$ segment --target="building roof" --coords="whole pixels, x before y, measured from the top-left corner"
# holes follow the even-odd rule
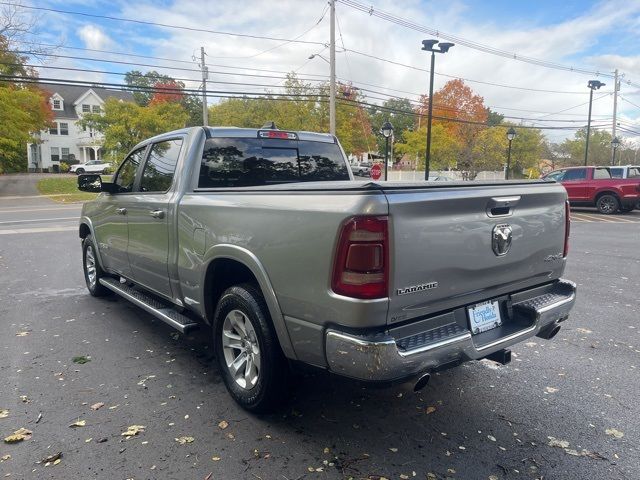
[[[132,93],[127,91],[106,89],[99,87],[91,87],[70,85],[58,84],[38,84],[39,88],[48,92],[52,95],[56,93],[63,98],[63,110],[53,110],[55,119],[61,118],[68,119],[77,119],[79,118],[76,112],[74,103],[89,90],[93,90],[104,102],[109,98],[114,98],[125,101],[134,101]]]

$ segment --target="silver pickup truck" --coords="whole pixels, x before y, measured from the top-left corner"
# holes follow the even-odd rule
[[[550,181],[450,182],[411,183],[355,181],[337,138],[326,134],[282,131],[274,128],[256,129],[194,127],[157,136],[138,144],[122,163],[110,183],[95,174],[78,178],[80,190],[102,192],[95,200],[84,204],[79,227],[86,285],[93,296],[117,293],[183,333],[203,323],[211,325],[216,358],[229,393],[246,409],[257,412],[272,409],[286,397],[290,363],[301,362],[358,380],[388,383],[413,380],[417,389],[427,384],[431,372],[485,357],[506,364],[510,359],[509,346],[536,335],[548,339],[555,335],[574,304],[576,285],[562,278],[568,249],[569,219],[566,189]]]

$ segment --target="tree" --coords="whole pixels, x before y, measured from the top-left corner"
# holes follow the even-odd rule
[[[377,151],[384,155],[385,145],[385,140],[383,136],[378,134],[382,125],[385,121],[389,121],[393,125],[394,131],[394,152],[396,151],[395,145],[403,141],[403,135],[405,131],[414,129],[415,125],[415,114],[410,100],[405,98],[391,98],[384,101],[381,108],[371,107],[368,112],[372,129],[377,136]]]
[[[124,102],[111,98],[105,102],[103,114],[86,114],[79,122],[81,126],[90,127],[104,135],[104,143],[105,157],[119,165],[129,151],[139,142],[155,135],[184,127],[189,116],[180,104],[172,102],[162,102],[144,107],[132,102]]]
[[[489,126],[493,126],[500,125],[504,119],[504,115],[498,113],[493,111],[489,108],[487,108],[487,123]]]
[[[430,170],[441,170],[450,169],[456,167],[458,154],[460,146],[456,138],[449,134],[449,133],[443,124],[434,124],[432,127],[432,138],[430,164]],[[416,166],[418,170],[424,170],[426,159],[426,125],[417,130],[405,130],[402,137],[402,141],[396,143],[395,151],[401,155],[407,155],[410,160],[416,159]]]
[[[610,164],[611,158],[611,144],[612,136],[608,131],[591,129],[591,136],[589,142],[589,148],[588,163],[591,165],[606,165]],[[583,165],[586,145],[586,129],[584,128],[576,132],[573,139],[568,139],[563,142],[562,146],[568,153],[570,157],[569,165]]]
[[[133,70],[125,73],[125,83],[132,88],[134,100],[139,106],[148,106],[152,101],[156,102],[169,101],[178,102],[188,114],[188,119],[185,126],[195,126],[203,124],[202,111],[202,101],[198,95],[185,94],[184,92],[177,92],[169,91],[166,89],[184,90],[185,86],[183,82],[176,80],[172,77],[164,74],[161,74],[154,70],[144,73],[137,70]]]
[[[470,165],[470,178],[475,178],[478,172],[483,170],[494,171],[501,170],[507,159],[507,155],[508,141],[506,137],[504,128],[487,128],[481,131],[478,135],[472,151],[472,157],[473,161]]]
[[[516,130],[517,134],[512,142],[511,161],[511,171],[514,173],[509,178],[517,178],[525,170],[530,170],[530,174],[536,176],[539,172],[539,163],[544,153],[544,143],[545,139],[540,129],[532,128],[518,128],[518,126],[513,126]],[[503,136],[506,136],[506,131],[501,128]]]
[[[18,172],[27,170],[27,144],[38,142],[33,134],[47,127],[53,116],[45,96],[43,92],[35,88],[12,84],[7,85],[0,85],[0,131],[0,173]]]

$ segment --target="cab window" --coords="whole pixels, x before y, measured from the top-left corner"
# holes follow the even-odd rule
[[[146,147],[143,147],[131,153],[123,162],[114,178],[114,184],[118,185],[117,193],[123,193],[132,192],[136,175],[137,169],[143,158]]]
[[[161,193],[168,191],[171,186],[182,145],[182,139],[175,139],[156,143],[152,147],[148,159],[145,165],[140,183],[140,191]]]

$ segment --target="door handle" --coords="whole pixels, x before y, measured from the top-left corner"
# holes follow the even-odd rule
[[[154,210],[149,212],[149,215],[154,218],[160,219],[164,218],[165,214],[163,210]]]
[[[116,212],[121,215],[126,215],[127,211],[127,209],[125,208],[118,208],[117,207]]]

